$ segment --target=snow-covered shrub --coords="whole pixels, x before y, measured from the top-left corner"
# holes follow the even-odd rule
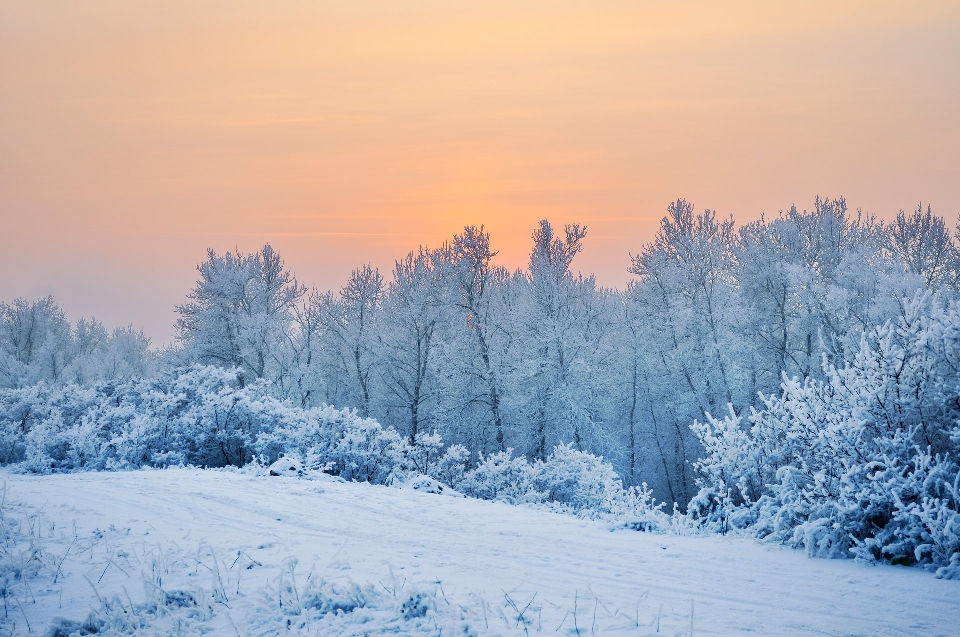
[[[29,396],[24,389],[4,392],[0,403],[7,408],[0,416],[5,435],[7,461],[20,462],[25,470],[41,473],[56,471],[118,469],[186,463],[202,466],[243,465],[253,457],[252,444],[258,432],[275,428],[290,417],[290,410],[281,402],[268,396],[263,383],[242,386],[234,372],[213,367],[195,367],[176,371],[160,379],[101,385],[90,388],[70,384],[61,388],[35,387]]]
[[[39,473],[85,470],[106,470],[187,464],[206,467],[241,466],[259,456],[267,465],[284,455],[297,459],[307,470],[324,471],[348,480],[383,484],[424,472],[449,484],[461,478],[469,456],[464,448],[455,446],[444,452],[439,434],[420,434],[412,447],[393,428],[384,428],[375,420],[358,416],[355,411],[325,406],[303,409],[272,397],[265,382],[244,384],[235,370],[195,366],[176,370],[161,378],[85,387],[70,385],[55,388],[41,385],[23,389],[0,390],[0,463],[17,464],[24,470]]]
[[[44,386],[0,392],[0,455],[6,463],[19,463],[24,470],[40,473],[64,471],[116,469],[185,464],[213,467],[247,464],[259,453],[273,460],[285,453],[297,453],[302,459],[331,465],[334,472],[348,479],[383,482],[402,464],[404,444],[396,432],[383,429],[376,421],[358,418],[354,412],[326,407],[304,410],[269,396],[264,383],[242,384],[234,371],[197,366],[178,370],[162,378],[84,388],[75,385],[53,388]]]
[[[411,445],[406,438],[353,410],[324,406],[304,409],[272,397],[265,382],[245,384],[235,370],[196,366],[176,370],[158,379],[84,387],[73,385],[0,391],[0,453],[9,462],[28,472],[45,473],[84,470],[115,470],[188,464],[205,467],[241,466],[255,460],[264,468],[284,456],[301,469],[286,473],[324,472],[346,480],[385,484],[402,483],[420,474],[473,497],[517,503],[538,503],[587,517],[613,516],[616,520],[650,518],[650,509],[638,492],[624,489],[612,466],[600,457],[561,444],[543,461],[530,462],[522,457],[513,457],[512,450],[479,457],[476,467],[467,472],[470,452],[458,444],[445,449],[440,435],[421,431]]]
[[[31,427],[37,416],[35,412],[39,403],[39,394],[45,389],[41,384],[25,388],[0,391],[0,464],[7,464],[22,461],[25,456],[25,434]]]
[[[539,502],[543,500],[543,494],[535,492],[533,484],[534,472],[532,465],[522,457],[513,457],[513,449],[508,449],[485,456],[480,454],[479,461],[474,469],[466,473],[464,477],[455,487],[466,495],[480,499],[505,501],[510,503]]]
[[[622,483],[611,464],[604,462],[602,458],[589,453],[574,449],[572,444],[556,446],[546,461],[535,463],[533,485],[535,491],[544,493],[547,501],[561,504],[576,512],[608,513],[613,502],[623,493]]]
[[[438,460],[441,455],[443,444],[442,437],[436,433],[418,432],[412,444],[406,449],[406,459],[410,470],[418,474],[429,474],[431,468]]]
[[[84,468],[98,470],[106,468],[106,462],[109,456],[110,431],[100,426],[95,418],[84,417],[73,423],[65,423],[59,411],[53,413],[27,433],[25,438],[26,452],[23,465],[25,469],[37,473],[68,471]]]
[[[608,518],[620,527],[638,531],[653,532],[664,531],[677,526],[676,520],[663,512],[666,502],[656,503],[653,492],[645,482],[638,486],[632,486],[620,492],[617,497],[610,498],[608,502],[609,511]],[[679,512],[675,511],[675,517],[680,518]]]
[[[619,477],[611,465],[598,456],[574,449],[572,444],[559,444],[545,461],[529,462],[521,457],[513,457],[511,449],[481,457],[476,467],[453,485],[465,494],[482,499],[499,500],[514,504],[546,503],[560,510],[590,517],[624,517],[644,506],[640,492],[633,489],[625,490]],[[652,497],[651,492],[645,492],[647,497]]]
[[[748,429],[737,414],[692,425],[706,452],[696,466],[703,487],[688,509],[710,527],[746,527],[758,536],[805,548],[810,555],[826,557],[854,557],[905,564],[917,563],[945,568],[957,562],[960,501],[957,497],[960,405],[960,313],[955,305],[944,306],[928,296],[919,296],[907,305],[898,323],[888,323],[862,339],[860,349],[842,368],[824,364],[825,381],[784,378],[781,395],[763,398],[763,409],[751,411]]]
[[[375,420],[358,416],[355,411],[326,406],[307,410],[299,410],[282,425],[259,435],[256,444],[259,453],[270,462],[284,454],[301,458],[307,469],[324,471],[351,481],[362,481],[385,485],[403,470],[409,446],[393,428],[384,428]]]
[[[347,429],[332,450],[330,461],[334,463],[332,473],[351,481],[363,481],[379,484],[387,484],[402,465],[405,442],[395,430],[382,428],[377,422],[371,419],[362,419],[361,426]]]
[[[938,576],[956,578],[960,576],[955,567],[960,563],[960,467],[941,456],[932,457],[929,452],[917,450],[910,467],[901,467],[895,460],[891,460],[888,467],[875,467],[874,483],[891,492],[894,502],[889,508],[874,513],[880,516],[889,516],[889,520],[882,528],[852,549],[856,556],[870,560],[886,559],[898,564],[927,564],[939,567]],[[867,501],[885,501],[880,498],[862,498],[844,503],[851,508]]]
[[[463,480],[470,457],[470,453],[468,449],[461,445],[451,445],[446,449],[441,457],[429,467],[428,475],[447,485],[457,485]]]
[[[435,432],[431,433],[421,432],[416,435],[413,445],[406,443],[402,449],[403,459],[402,468],[396,472],[395,478],[400,478],[421,475],[426,475],[450,487],[459,483],[464,477],[470,458],[470,453],[463,445],[452,445],[444,449],[442,437]]]

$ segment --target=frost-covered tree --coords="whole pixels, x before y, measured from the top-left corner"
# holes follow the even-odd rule
[[[355,405],[363,417],[369,416],[373,386],[377,379],[373,374],[374,352],[376,345],[376,322],[380,317],[380,310],[386,294],[386,285],[379,271],[368,264],[358,269],[353,270],[346,284],[341,290],[338,299],[329,293],[317,300],[321,322],[335,340],[342,370],[351,381],[347,404]]]
[[[185,360],[227,367],[238,367],[249,379],[276,378],[281,371],[277,367],[279,349],[283,347],[295,305],[306,291],[285,267],[279,254],[267,243],[260,252],[245,255],[227,252],[223,257],[208,249],[207,260],[197,266],[200,277],[192,291],[188,294],[189,302],[176,307],[180,315],[176,327]]]
[[[431,424],[428,409],[435,397],[435,387],[432,383],[435,370],[436,334],[444,309],[441,300],[441,271],[438,267],[436,255],[422,247],[419,252],[409,254],[395,265],[394,274],[383,309],[383,321],[379,334],[382,357],[379,370],[386,389],[383,398],[391,422],[397,422],[399,430],[406,432],[412,444],[420,430]]]
[[[150,377],[155,371],[156,355],[149,350],[150,341],[142,332],[131,327],[119,328],[109,332],[97,319],[80,319],[72,326],[63,311],[51,296],[31,302],[19,298],[10,304],[0,302],[0,387],[23,387],[40,383],[55,385],[71,382],[88,385],[101,381],[120,381],[135,377]]]
[[[654,241],[633,257],[630,271],[639,276],[639,284],[634,288],[635,320],[639,319],[654,357],[648,357],[647,377],[654,382],[652,400],[660,413],[652,415],[652,423],[658,418],[665,420],[664,426],[656,425],[658,453],[666,454],[667,482],[674,497],[681,501],[689,497],[692,478],[689,464],[696,456],[696,444],[686,425],[693,419],[732,402],[742,408],[750,399],[749,375],[741,369],[751,363],[739,336],[740,300],[733,276],[733,255],[736,238],[732,219],[720,220],[710,209],[696,215],[692,204],[682,199],[671,204]]]
[[[101,322],[95,319],[79,319],[72,330],[72,345],[65,375],[67,380],[82,385],[90,385],[100,381],[120,382],[136,378],[148,378],[154,375],[157,362],[156,355],[149,351],[150,339],[139,330],[135,330],[132,326],[117,328],[109,332]]]
[[[557,237],[549,221],[543,220],[533,234],[534,245],[530,256],[527,305],[522,335],[521,390],[525,394],[524,417],[532,426],[530,456],[543,460],[554,445],[564,442],[572,443],[579,449],[599,432],[591,379],[593,373],[591,355],[597,348],[605,327],[601,319],[606,298],[599,293],[593,277],[574,276],[571,267],[574,258],[581,250],[587,229],[576,224],[564,226],[564,237]]]
[[[444,273],[445,301],[450,307],[446,342],[448,381],[445,385],[445,401],[453,417],[473,420],[469,432],[460,432],[472,448],[505,450],[505,421],[502,401],[504,379],[510,375],[514,364],[507,357],[513,331],[508,322],[503,292],[511,283],[511,277],[505,269],[492,264],[495,253],[490,246],[490,236],[482,227],[468,226],[437,252],[439,266]],[[458,396],[449,396],[453,387]]]
[[[894,255],[904,266],[907,271],[920,277],[926,286],[933,287],[956,286],[960,275],[960,252],[954,242],[943,218],[933,214],[930,206],[924,211],[921,203],[914,213],[908,217],[901,209],[894,221],[886,228],[890,249]]]
[[[155,376],[160,365],[156,353],[150,350],[151,340],[142,331],[131,326],[116,328],[110,333],[105,350],[94,355],[98,362],[96,380],[117,381],[123,382],[139,378],[151,378]]]
[[[63,311],[52,297],[48,297],[31,302],[21,298],[10,304],[0,302],[0,385],[7,387],[19,387],[41,382],[53,383],[59,381],[70,357],[71,341],[70,326]]]
[[[284,371],[279,376],[280,394],[292,400],[304,408],[315,404],[319,401],[325,387],[324,370],[326,363],[324,359],[323,338],[326,332],[322,314],[324,296],[313,289],[305,301],[293,306],[291,326],[286,335],[286,347],[280,349],[281,367]]]
[[[844,200],[817,199],[814,211],[799,211],[794,207],[770,221],[762,219],[742,227],[736,257],[736,277],[745,304],[750,308],[745,326],[756,350],[755,358],[756,390],[770,393],[778,385],[781,374],[811,376],[820,374],[822,357],[839,360],[846,349],[857,347],[862,333],[900,313],[900,299],[910,296],[923,284],[919,277],[910,274],[902,261],[886,249],[885,229],[871,218],[860,215],[851,219]]]

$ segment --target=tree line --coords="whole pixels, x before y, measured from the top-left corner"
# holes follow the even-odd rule
[[[928,207],[901,214],[890,224],[848,209],[844,199],[817,199],[813,211],[792,209],[743,225],[682,200],[671,203],[654,239],[629,257],[633,280],[623,289],[605,288],[573,268],[588,231],[577,224],[558,229],[542,220],[534,230],[528,266],[512,271],[496,264],[490,236],[482,227],[468,227],[437,248],[422,247],[399,260],[389,274],[362,264],[337,292],[305,288],[270,245],[253,254],[209,252],[198,268],[198,281],[178,311],[176,347],[153,353],[142,333],[129,328],[108,333],[96,320],[69,324],[52,298],[0,304],[0,387],[21,387],[39,382],[88,384],[151,376],[197,363],[235,369],[240,383],[266,382],[273,396],[307,409],[325,404],[351,408],[414,441],[422,433],[439,433],[447,444],[464,446],[474,460],[508,449],[531,460],[544,460],[560,442],[605,457],[628,484],[649,483],[659,499],[686,504],[698,493],[696,464],[706,450],[692,423],[731,413],[745,419],[790,378],[821,380],[860,352],[863,339],[904,316],[919,289],[953,300],[960,280],[960,253],[956,233]]]

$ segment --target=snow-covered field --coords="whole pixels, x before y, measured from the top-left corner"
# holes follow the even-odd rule
[[[5,569],[22,567],[27,579],[6,578],[0,633],[67,635],[83,626],[54,618],[83,622],[93,610],[102,633],[140,630],[137,634],[296,635],[454,634],[679,635],[960,635],[960,582],[939,580],[919,569],[808,559],[802,553],[739,538],[670,536],[623,530],[542,510],[365,484],[254,475],[250,473],[175,469],[37,476],[4,474]]]

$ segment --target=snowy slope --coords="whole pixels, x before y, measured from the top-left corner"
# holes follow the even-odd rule
[[[43,566],[25,588],[8,595],[6,615],[0,617],[0,633],[27,634],[27,619],[34,634],[43,634],[56,615],[80,621],[104,599],[132,610],[161,591],[191,591],[198,605],[169,604],[154,630],[190,633],[211,627],[215,634],[377,634],[378,630],[434,635],[446,625],[464,634],[576,634],[647,635],[705,635],[960,635],[960,582],[937,580],[919,569],[808,559],[801,553],[744,539],[666,536],[623,530],[611,531],[609,525],[522,507],[371,485],[188,469],[33,476],[5,474],[6,494],[1,512],[7,525],[20,530],[20,555],[31,537]],[[301,599],[321,580],[342,593],[351,582],[379,601],[359,610],[324,614]],[[419,590],[432,609],[425,615],[408,605]]]

